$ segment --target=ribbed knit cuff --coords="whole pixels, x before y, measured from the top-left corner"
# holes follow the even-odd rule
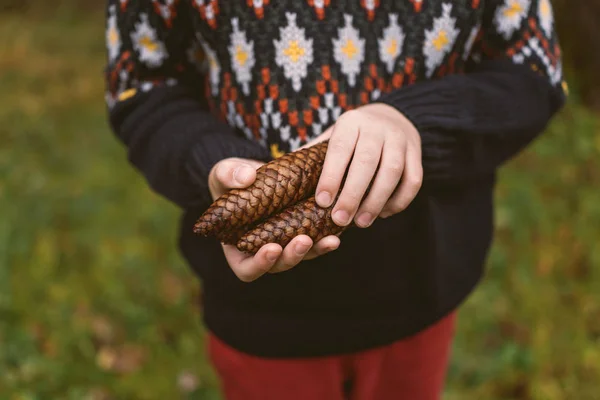
[[[457,169],[464,165],[471,155],[465,153],[465,147],[461,142],[460,135],[442,127],[450,127],[456,125],[456,120],[461,114],[461,103],[457,97],[458,93],[451,87],[454,85],[438,81],[418,83],[383,95],[376,101],[392,106],[403,114],[416,128],[421,136],[422,158],[424,173],[424,182],[445,180],[457,175]]]
[[[477,70],[465,75],[452,75],[442,78],[413,84],[383,95],[376,101],[392,106],[404,114],[420,132],[422,143],[424,181],[458,181],[469,178],[479,173],[489,173],[520,150],[543,130],[550,118],[563,103],[561,91],[551,86],[547,79],[534,73],[526,66],[513,64],[507,60],[495,60],[480,64]]]

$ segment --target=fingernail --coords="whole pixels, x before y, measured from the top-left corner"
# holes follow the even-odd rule
[[[266,257],[268,261],[272,262],[276,261],[279,255],[279,253],[274,251],[270,251],[272,252],[267,252]]]
[[[309,244],[304,243],[300,243],[295,246],[295,251],[297,255],[303,255],[309,250],[310,246]]]
[[[349,215],[346,211],[342,210],[339,210],[335,212],[334,216],[333,216],[335,221],[334,222],[339,225],[344,226],[349,222]]]
[[[246,184],[250,178],[253,171],[251,167],[247,166],[240,166],[234,171],[233,176],[234,179],[237,183],[242,184]]]
[[[367,227],[370,225],[371,225],[373,219],[372,214],[371,214],[367,212],[360,214],[358,218],[357,219],[357,223],[358,225],[363,227]]]
[[[327,207],[331,205],[331,200],[332,200],[331,196],[328,192],[324,191],[322,191],[316,196],[317,203],[323,207]]]

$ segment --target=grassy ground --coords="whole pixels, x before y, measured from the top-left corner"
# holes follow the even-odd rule
[[[174,248],[178,210],[149,191],[138,174],[127,165],[124,152],[107,127],[103,105],[103,16],[89,12],[85,18],[73,19],[68,14],[50,19],[5,15],[0,16],[0,294],[0,399],[220,399],[203,347],[203,331],[193,304],[199,288]],[[600,231],[600,123],[573,102],[540,141],[502,172],[498,196],[498,229],[486,279],[463,309],[449,379],[447,400],[490,399],[587,400],[600,399],[600,249],[596,246]]]

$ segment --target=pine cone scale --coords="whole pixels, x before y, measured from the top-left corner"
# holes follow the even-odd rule
[[[326,236],[339,234],[347,228],[336,225],[331,218],[331,208],[325,209],[318,206],[313,196],[312,197],[291,207],[261,223],[241,237],[237,244],[237,248],[241,251],[254,254],[263,246],[269,243],[277,243],[284,247],[295,237],[303,234],[308,236],[315,242]]]

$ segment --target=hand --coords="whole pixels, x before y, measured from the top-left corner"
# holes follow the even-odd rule
[[[272,243],[261,247],[254,256],[241,252],[233,245],[222,245],[225,257],[236,276],[244,282],[250,282],[257,279],[267,272],[271,273],[282,272],[292,268],[301,261],[311,259],[336,249],[340,243],[338,236],[329,236],[322,239],[313,246],[313,242],[306,234],[296,237],[283,249],[280,245]],[[254,160],[235,158],[229,158],[221,161],[214,166],[210,172],[208,182],[211,195],[214,200],[233,188],[246,188],[256,180],[256,171],[263,163]]]
[[[333,222],[341,226],[347,226],[354,219],[357,226],[364,228],[370,226],[377,216],[386,218],[404,210],[416,196],[421,186],[423,175],[420,134],[407,118],[393,107],[380,103],[374,103],[344,113],[335,124],[316,139],[315,141],[330,140],[322,172],[316,191],[316,201],[322,207],[330,207],[339,189],[344,175],[347,169],[348,174],[340,195],[332,211]],[[367,196],[363,198],[371,181],[372,186]]]

